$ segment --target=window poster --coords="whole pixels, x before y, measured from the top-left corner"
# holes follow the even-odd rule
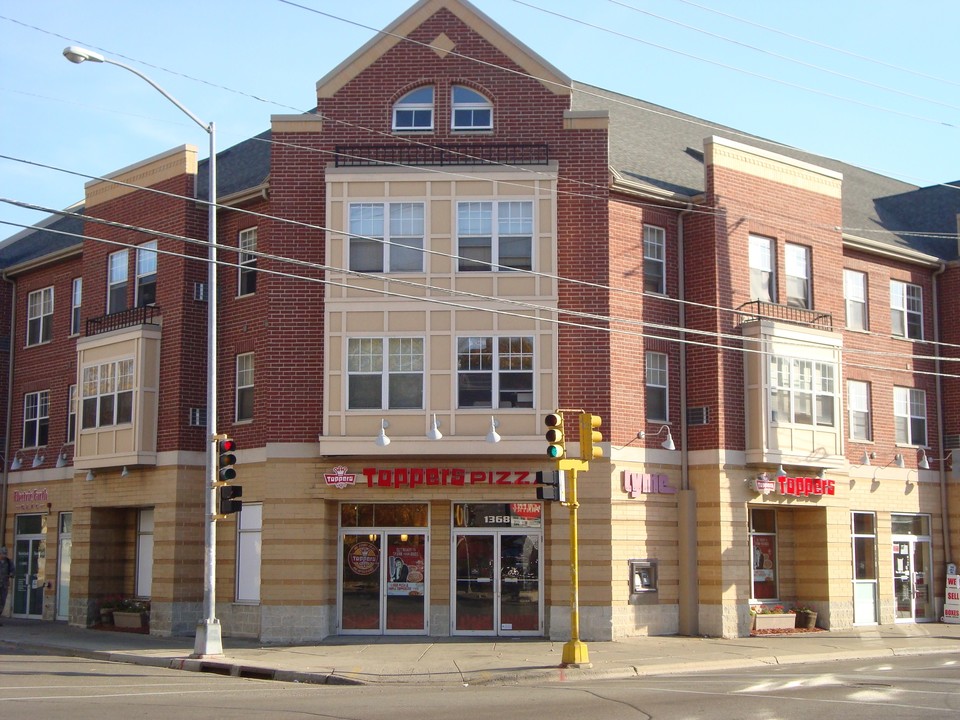
[[[777,597],[776,576],[776,537],[772,535],[752,535],[753,597],[757,599],[771,599]]]
[[[392,536],[388,547],[387,584],[386,590],[388,596],[422,596],[424,592],[424,574],[425,564],[423,544],[409,544],[403,541],[398,537]]]

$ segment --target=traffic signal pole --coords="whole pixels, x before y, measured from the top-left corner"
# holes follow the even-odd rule
[[[566,476],[566,500],[561,502],[569,511],[570,555],[570,574],[571,639],[562,648],[562,665],[569,667],[591,667],[587,645],[580,640],[579,613],[578,495],[577,490],[578,472],[589,470],[589,460],[601,457],[602,451],[598,445],[603,439],[598,430],[602,422],[601,418],[581,410],[558,410],[546,416],[544,422],[548,429],[545,436],[548,442],[547,456],[555,461],[557,470]],[[566,441],[564,423],[564,412],[578,415],[580,451],[580,459],[566,458]]]

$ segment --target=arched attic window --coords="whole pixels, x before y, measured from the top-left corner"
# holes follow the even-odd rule
[[[492,103],[483,95],[467,87],[455,84],[452,89],[452,130],[487,130],[492,129]]]
[[[434,88],[430,86],[424,86],[409,92],[397,101],[393,109],[393,131],[406,131],[411,130],[424,131],[433,129],[434,103]]]

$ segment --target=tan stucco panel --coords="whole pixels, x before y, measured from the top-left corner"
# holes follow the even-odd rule
[[[196,146],[184,145],[167,152],[159,154],[110,174],[103,178],[85,183],[85,205],[88,209],[99,204],[130,194],[140,187],[150,187],[162,182],[186,174],[196,176],[198,164]],[[119,182],[127,185],[116,184]]]

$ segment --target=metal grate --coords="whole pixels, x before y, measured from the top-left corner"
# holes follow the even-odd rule
[[[703,425],[709,424],[709,406],[700,406],[700,407],[687,408],[687,422],[688,426]]]
[[[140,325],[158,325],[157,318],[160,314],[160,309],[156,304],[129,309],[87,320],[85,330],[86,337],[114,330]]]
[[[413,143],[398,145],[380,145],[336,146],[335,151],[335,166],[340,167],[374,166],[381,165],[412,166],[436,166],[497,164],[510,165],[546,165],[549,161],[549,149],[547,144],[490,144],[430,145]]]

